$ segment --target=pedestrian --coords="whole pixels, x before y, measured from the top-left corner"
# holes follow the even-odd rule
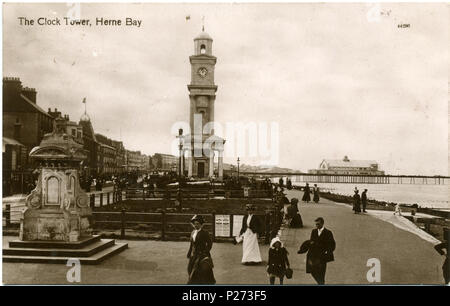
[[[186,257],[189,259],[188,268],[188,273],[189,277],[188,284],[215,284],[216,282],[213,272],[213,264],[210,252],[212,245],[212,241],[208,232],[203,229],[204,220],[202,216],[196,215],[191,219],[191,223],[194,228],[191,234],[190,243],[190,247]]]
[[[269,280],[271,285],[275,285],[275,279],[279,277],[280,285],[283,285],[283,281],[286,274],[287,269],[290,269],[290,266],[288,258],[288,252],[281,241],[279,237],[276,237],[271,240],[270,247],[268,253],[268,259],[267,272],[269,276]]]
[[[313,191],[313,200],[317,205],[319,202],[320,198],[319,193],[319,189],[317,185],[318,184],[314,184]]]
[[[399,203],[398,202],[395,206],[394,211],[394,215],[402,216],[401,208]]]
[[[304,194],[302,198],[302,201],[309,203],[310,199],[311,201],[310,195],[311,191],[308,183],[306,183],[306,185],[304,189]]]
[[[290,206],[288,208],[287,214],[289,227],[294,228],[302,228],[303,224],[301,216],[298,209],[298,200],[297,198],[293,198],[292,197]]]
[[[446,285],[450,285],[450,274],[449,253],[449,235],[450,229],[446,228],[444,228],[444,235],[443,242],[439,244],[434,247],[437,252],[441,255],[445,255],[445,259],[442,268],[444,281]]]
[[[247,215],[245,215],[242,222],[242,226],[240,231],[240,235],[235,239],[237,243],[243,241],[243,249],[242,264],[247,265],[258,264],[262,262],[258,241],[258,234],[261,228],[261,224],[259,218],[254,215],[255,207],[251,204],[247,204],[246,207]]]
[[[292,190],[292,183],[291,179],[287,178],[286,187],[288,190]]]
[[[324,227],[324,220],[321,216],[314,220],[316,228],[312,230],[310,240],[306,241],[302,244],[298,253],[300,254],[307,251],[306,264],[306,273],[310,273],[319,285],[325,284],[326,267],[328,262],[334,261],[334,252],[336,245],[332,232]]]
[[[355,189],[355,193],[353,197],[353,199],[354,203],[353,208],[355,214],[359,214],[361,211],[361,198],[357,189]]]
[[[367,200],[367,193],[368,189],[364,189],[364,190],[361,195],[361,199],[362,207],[363,212],[366,212]]]

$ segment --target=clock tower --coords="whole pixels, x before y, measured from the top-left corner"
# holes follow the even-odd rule
[[[219,178],[222,178],[222,153],[224,140],[214,135],[214,131],[212,124],[214,121],[214,105],[216,96],[217,86],[214,82],[214,72],[217,59],[212,53],[212,44],[213,40],[202,28],[202,32],[194,39],[194,55],[189,57],[191,66],[191,81],[188,86],[190,103],[190,128],[191,134],[185,138],[185,149],[188,153],[188,175],[193,177],[204,178],[214,176],[214,151],[219,151],[218,172]],[[205,142],[211,148],[211,150],[205,150]]]

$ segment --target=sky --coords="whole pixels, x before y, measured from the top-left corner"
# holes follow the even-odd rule
[[[81,4],[80,17],[95,23],[95,18],[142,20],[141,26],[20,26],[18,16],[33,19],[42,17],[63,19],[72,8],[64,4],[26,4],[8,3],[3,5],[3,75],[20,77],[24,86],[36,88],[38,105],[45,109],[56,108],[77,122],[84,112],[83,97],[87,98],[87,110],[96,132],[124,142],[125,148],[146,153],[171,153],[175,137],[175,123],[189,120],[189,97],[187,88],[191,75],[189,57],[194,51],[193,38],[200,33],[204,16],[205,31],[213,38],[213,53],[217,58],[214,81],[218,86],[215,105],[215,120],[224,126],[228,123],[278,124],[277,137],[268,141],[278,153],[276,165],[304,171],[317,168],[323,159],[341,159],[346,155],[351,159],[377,160],[381,169],[391,174],[405,174],[448,175],[449,66],[448,61],[448,8],[446,3],[423,4],[317,4]],[[240,155],[241,163],[257,165],[266,163],[266,158],[248,156]],[[238,154],[225,156],[224,162],[235,164]],[[410,27],[398,27],[407,23]]]

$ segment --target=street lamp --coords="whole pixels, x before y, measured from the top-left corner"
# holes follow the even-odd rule
[[[180,152],[179,163],[179,177],[181,180],[182,172],[182,166],[181,168],[182,162],[182,157],[183,141],[182,142],[183,134],[183,129],[180,128],[178,132],[179,132],[177,138],[179,138],[179,148]]]
[[[238,156],[237,161],[237,176],[239,182],[239,166],[240,160]]]

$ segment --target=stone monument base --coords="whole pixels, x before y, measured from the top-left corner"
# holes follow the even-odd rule
[[[124,250],[128,247],[128,243],[116,243],[114,239],[101,239],[99,235],[94,236],[82,239],[75,242],[53,241],[30,241],[14,240],[9,242],[9,247],[3,250],[3,262],[47,263],[51,263],[66,264],[69,259],[79,259],[81,264],[98,264],[107,258]]]
[[[86,212],[74,210],[74,211],[58,209],[42,209],[38,210],[34,209],[27,209],[24,213],[22,221],[21,219],[20,239],[26,241],[40,240],[51,241],[59,241],[74,242],[85,237],[92,237],[92,231],[89,225],[90,208],[85,208]]]

